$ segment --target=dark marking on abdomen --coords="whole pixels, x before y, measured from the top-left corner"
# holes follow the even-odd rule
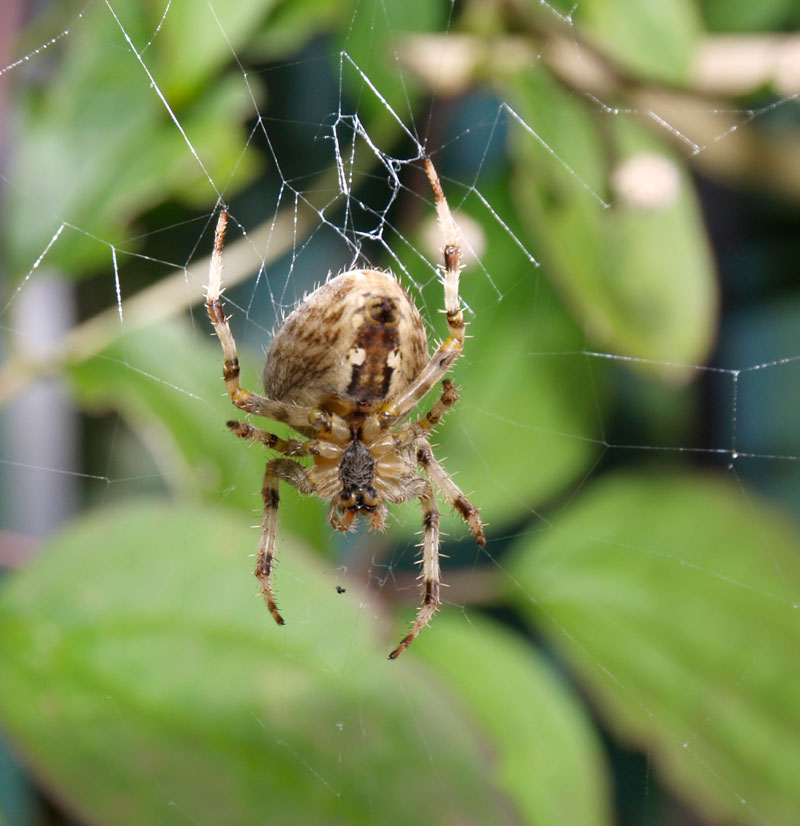
[[[362,401],[387,398],[394,368],[389,363],[389,359],[399,348],[399,316],[394,299],[388,296],[370,297],[365,304],[364,319],[356,334],[352,347],[362,349],[365,353],[363,362],[352,366],[351,380],[346,392],[352,398]]]

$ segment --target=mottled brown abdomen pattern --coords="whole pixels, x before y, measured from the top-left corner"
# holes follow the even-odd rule
[[[383,399],[400,392],[415,379],[429,359],[427,338],[420,314],[393,275],[376,270],[353,270],[331,279],[303,300],[280,327],[267,354],[263,377],[266,394],[272,399],[310,407],[323,407],[329,398],[366,402]]]

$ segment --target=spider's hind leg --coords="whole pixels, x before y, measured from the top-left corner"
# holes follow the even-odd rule
[[[290,459],[275,459],[267,463],[262,488],[262,494],[264,509],[256,566],[254,573],[257,578],[269,611],[279,626],[285,622],[277,609],[271,579],[276,542],[278,509],[280,501],[278,483],[280,478],[297,488],[301,493],[308,494],[313,493],[314,489],[307,477],[305,468]]]
[[[424,590],[423,601],[410,631],[390,654],[389,659],[395,659],[404,652],[419,634],[429,623],[440,606],[440,595],[441,575],[439,563],[439,513],[432,486],[425,480],[419,478],[413,483],[419,485],[420,492],[418,496],[421,503],[423,515],[423,564],[422,577]]]

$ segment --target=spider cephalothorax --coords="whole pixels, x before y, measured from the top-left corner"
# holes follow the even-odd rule
[[[462,352],[465,328],[458,295],[461,260],[457,231],[431,160],[425,159],[426,170],[434,192],[440,225],[445,238],[444,263],[445,310],[450,334],[430,358],[424,325],[416,307],[391,273],[372,269],[354,269],[331,279],[307,296],[280,326],[268,351],[264,371],[265,396],[254,395],[240,386],[236,346],[222,308],[222,250],[228,213],[222,212],[218,221],[207,294],[208,313],[223,346],[225,383],[232,402],[242,410],[287,424],[307,438],[286,440],[238,420],[227,423],[236,435],[265,444],[286,457],[312,457],[313,465],[307,468],[290,458],[275,458],[267,463],[263,486],[264,515],[255,572],[271,614],[280,625],[284,623],[275,603],[271,580],[275,546],[280,480],[331,503],[327,519],[336,530],[348,531],[359,514],[368,517],[370,529],[384,529],[387,504],[419,499],[423,510],[423,602],[411,630],[389,657],[400,655],[431,619],[439,605],[439,514],[431,481],[460,514],[481,546],[486,544],[478,512],[434,458],[427,436],[459,396],[452,382],[445,380],[440,398],[423,418],[404,424],[400,423],[448,371]],[[417,474],[418,466],[425,470],[428,480]]]
[[[377,491],[373,485],[375,474],[376,461],[370,452],[358,438],[356,433],[356,437],[345,450],[342,455],[339,468],[342,484],[342,491],[339,498],[338,508],[344,511],[348,510],[374,512],[379,502]]]

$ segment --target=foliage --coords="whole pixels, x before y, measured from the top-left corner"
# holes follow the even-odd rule
[[[800,615],[795,602],[800,575],[797,531],[782,515],[717,478],[677,473],[627,473],[608,476],[559,517],[553,532],[538,542],[521,541],[508,565],[521,587],[516,599],[529,620],[545,631],[578,674],[612,728],[622,738],[649,749],[655,763],[678,793],[691,796],[703,813],[727,821],[790,823],[798,810],[800,795],[795,780],[800,770],[800,754],[795,746],[800,725],[800,707],[796,704],[800,665],[794,655],[800,635]]]
[[[557,810],[567,792],[586,823],[599,822],[587,814],[602,811],[603,791],[598,782],[598,746],[583,712],[534,653],[489,622],[477,641],[462,624],[444,622],[438,648],[485,653],[505,668],[488,671],[483,696],[469,696],[461,673],[441,673],[432,648],[430,669],[412,662],[400,676],[385,657],[394,630],[373,598],[357,593],[336,594],[333,580],[299,543],[284,543],[280,599],[294,612],[293,631],[276,635],[237,560],[253,536],[235,511],[141,503],[100,511],[64,534],[48,553],[48,565],[18,577],[3,599],[0,678],[4,686],[3,715],[10,731],[34,756],[44,779],[66,791],[71,808],[91,820],[124,824],[184,822],[187,817],[198,823],[327,822],[368,822],[370,809],[379,803],[382,823],[408,824],[422,807],[437,822],[453,817],[458,823],[515,822],[495,808],[500,787],[518,795],[521,808]],[[547,726],[532,720],[527,745],[510,736],[514,723],[498,714],[493,683],[524,711],[530,699],[540,699],[548,708]],[[531,787],[515,763],[544,764],[551,753],[563,754],[570,771],[559,783]],[[484,781],[483,751],[500,748],[499,778]],[[75,570],[90,571],[63,599],[63,584]],[[467,704],[483,715],[470,723]],[[434,692],[431,685],[436,671],[441,682]]]
[[[384,659],[403,623],[384,599],[409,570],[420,516],[411,504],[397,514],[389,538],[332,544],[320,502],[282,497],[278,587],[287,628],[272,626],[249,574],[264,452],[233,441],[223,424],[233,413],[221,390],[219,349],[199,313],[120,332],[89,358],[64,358],[64,373],[82,411],[119,411],[158,468],[169,504],[147,498],[103,503],[75,520],[0,590],[0,723],[37,780],[74,814],[89,823],[390,823],[431,822],[604,826],[616,821],[610,761],[604,735],[647,754],[659,784],[711,821],[788,826],[797,818],[799,707],[798,527],[735,475],[635,450],[614,468],[611,431],[631,423],[640,445],[688,446],[701,391],[689,385],[716,343],[719,290],[691,177],[677,149],[634,118],[598,118],[597,109],[544,62],[512,72],[500,57],[474,66],[463,106],[507,102],[502,119],[480,110],[486,156],[470,153],[467,132],[430,139],[448,194],[461,219],[481,225],[487,249],[462,279],[472,337],[455,373],[463,399],[441,430],[438,451],[490,523],[488,558],[480,557],[450,514],[445,580],[467,569],[498,610],[490,616],[457,596],[398,663]],[[5,261],[19,284],[60,224],[68,229],[47,260],[77,280],[122,248],[121,283],[152,277],[152,262],[191,260],[200,230],[192,223],[186,247],[164,253],[154,233],[137,236],[137,224],[177,227],[224,196],[247,229],[287,181],[283,158],[310,176],[332,110],[312,108],[338,80],[340,50],[346,49],[341,92],[384,152],[404,152],[404,128],[366,87],[357,65],[404,120],[425,135],[426,83],[396,63],[406,34],[466,34],[487,45],[511,35],[537,47],[567,32],[581,48],[598,50],[625,82],[608,94],[622,105],[631,87],[688,83],[691,51],[725,4],[705,2],[706,21],[689,1],[592,0],[578,5],[573,26],[558,31],[554,10],[537,3],[470,5],[450,19],[446,3],[240,2],[217,18],[186,0],[173,0],[159,30],[160,4],[94,3],[58,46],[58,68],[17,100],[11,167],[27,194],[15,193],[3,232]],[[758,386],[755,400],[737,374],[738,433],[765,454],[797,453],[789,392]],[[618,165],[641,154],[658,155],[676,169],[678,196],[659,210],[627,209],[610,182]],[[246,385],[255,386],[262,353],[240,331],[263,333],[271,321],[246,302],[264,288],[278,307],[289,303],[265,272],[231,301]],[[442,334],[440,284],[401,240],[390,239],[433,329]],[[252,94],[269,119],[269,148],[258,154],[245,131],[254,114]],[[796,356],[796,306],[784,301],[779,346]],[[775,1],[754,25],[780,25],[791,5]],[[355,177],[354,187],[384,185],[384,170],[375,165]],[[417,249],[424,234],[398,210],[397,221]],[[270,100],[288,92],[273,78],[279,67],[290,72],[291,101]],[[150,87],[145,63],[185,134]],[[593,357],[592,351],[623,354],[632,367]],[[293,129],[305,127],[310,138],[298,152]],[[735,434],[720,426],[720,442],[735,445]],[[477,189],[505,224],[493,220],[472,185]],[[744,21],[756,14],[748,4],[736,3]]]

